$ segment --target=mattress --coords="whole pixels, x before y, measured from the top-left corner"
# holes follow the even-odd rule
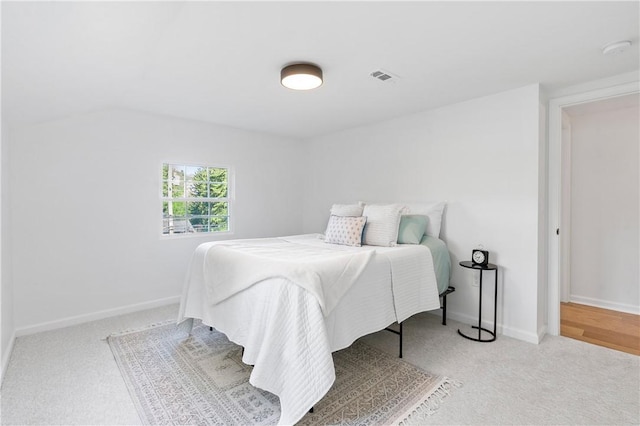
[[[448,288],[449,284],[451,268],[451,261],[449,252],[445,242],[432,236],[424,235],[420,243],[430,249],[433,260],[439,294],[443,293]]]

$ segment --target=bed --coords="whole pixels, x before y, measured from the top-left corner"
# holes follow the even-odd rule
[[[394,247],[364,245],[357,247],[328,243],[321,233],[286,237],[202,243],[193,254],[181,301],[178,322],[199,320],[223,333],[231,340],[244,347],[243,362],[254,366],[250,379],[251,384],[279,396],[281,405],[280,424],[294,424],[325,395],[335,380],[332,352],[348,347],[359,337],[381,330],[396,322],[400,323],[414,314],[440,308],[440,295],[448,290],[450,263],[448,251],[443,241],[428,235],[423,235],[419,244],[399,244]]]

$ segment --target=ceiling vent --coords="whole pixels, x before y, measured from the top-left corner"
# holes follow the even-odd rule
[[[370,73],[370,76],[380,81],[387,83],[395,83],[399,78],[398,76],[387,71],[380,69]]]

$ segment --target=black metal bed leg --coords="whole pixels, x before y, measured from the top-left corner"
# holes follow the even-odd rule
[[[403,358],[403,324],[401,321],[399,324],[399,331],[400,329],[399,336],[399,358]]]
[[[396,330],[388,327],[383,330],[385,330],[393,333],[398,335],[399,337],[399,358],[403,358],[402,350],[403,348],[403,326],[402,322],[399,322],[399,330]]]
[[[447,314],[447,295],[456,291],[455,287],[451,286],[448,286],[448,287],[445,291],[440,294],[440,297],[442,297],[442,305],[441,307],[443,311],[442,314],[442,325],[446,326]]]
[[[213,327],[209,327],[210,331],[213,331]]]
[[[446,293],[443,297],[443,306],[442,321],[442,325],[446,325],[446,320],[447,314],[446,316],[447,308],[447,296]]]
[[[309,411],[309,413],[313,413],[314,411],[314,407],[311,407]]]

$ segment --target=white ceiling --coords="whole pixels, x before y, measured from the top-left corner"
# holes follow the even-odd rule
[[[3,121],[10,123],[32,123],[110,107],[129,108],[299,138],[312,137],[539,82],[549,90],[639,70],[639,2],[141,2],[2,2],[2,93]],[[278,81],[281,67],[293,61],[311,61],[324,68],[325,84],[312,92],[297,92],[283,88]],[[634,46],[624,54],[604,57],[600,50],[606,43],[630,39]],[[396,84],[385,84],[368,75],[379,67],[401,77]]]

